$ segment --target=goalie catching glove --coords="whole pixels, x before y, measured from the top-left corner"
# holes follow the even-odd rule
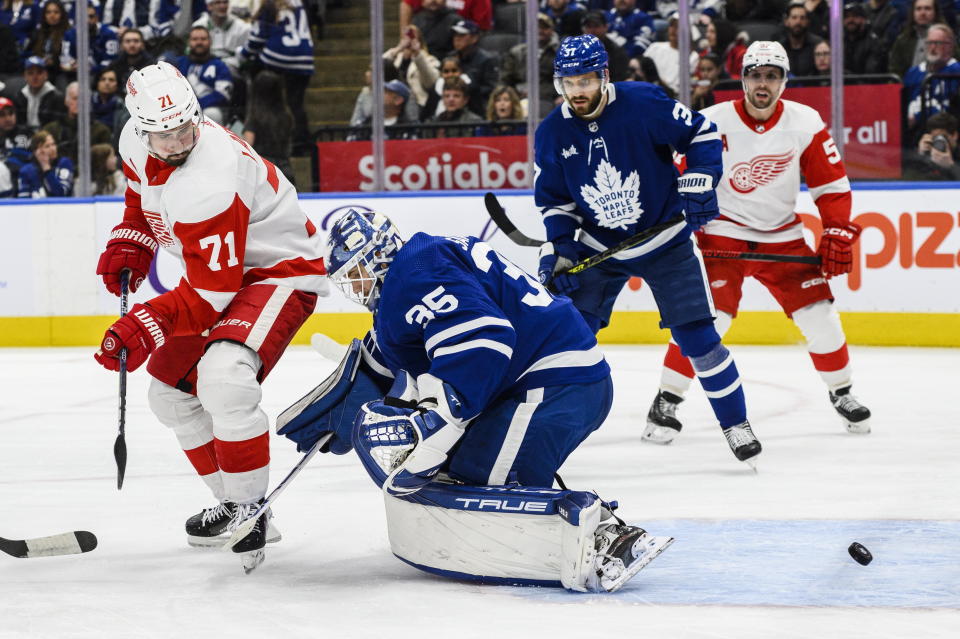
[[[96,273],[101,276],[107,290],[119,297],[121,293],[120,276],[124,270],[130,271],[129,288],[131,293],[136,291],[148,275],[158,244],[148,226],[140,223],[124,221],[112,230],[105,249],[98,261]]]
[[[841,225],[824,227],[817,254],[821,257],[821,266],[823,274],[829,278],[851,272],[853,261],[852,245],[856,242],[862,230],[860,226],[850,221]]]
[[[427,373],[417,379],[418,392],[422,397],[416,404],[396,398],[392,389],[391,396],[365,404],[358,413],[354,426],[354,442],[363,463],[371,477],[389,494],[396,496],[412,494],[432,481],[447,461],[449,452],[463,436],[467,422],[460,415],[461,403],[455,391],[451,386]]]
[[[693,172],[688,171],[678,178],[678,191],[680,198],[680,202],[689,226],[695,230],[699,230],[708,222],[718,216],[720,212],[716,192],[713,185],[713,178],[708,174]]]
[[[98,352],[94,356],[97,362],[109,370],[119,371],[121,351],[126,348],[126,367],[129,372],[133,372],[142,365],[153,351],[165,343],[165,337],[168,332],[167,321],[148,305],[135,304],[129,313],[123,316],[107,329]]]

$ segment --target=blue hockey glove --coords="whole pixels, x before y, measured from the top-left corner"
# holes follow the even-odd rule
[[[354,338],[338,368],[315,388],[279,416],[277,422],[277,433],[296,443],[298,452],[304,452],[310,449],[317,440],[330,431],[335,435],[321,448],[321,452],[331,452],[335,454],[344,454],[352,450],[352,429],[354,417],[362,404],[381,396],[383,392],[372,371],[366,367],[361,358],[361,342]]]
[[[713,178],[708,174],[692,172],[687,172],[678,179],[678,190],[681,205],[683,209],[689,226],[695,230],[702,228],[705,224],[719,215],[719,209],[716,192],[713,186]]]
[[[553,292],[563,295],[568,295],[579,287],[579,281],[576,275],[569,275],[564,272],[574,266],[579,258],[576,246],[572,240],[566,239],[558,239],[551,242],[547,242],[541,245],[538,272],[538,277],[541,283]]]

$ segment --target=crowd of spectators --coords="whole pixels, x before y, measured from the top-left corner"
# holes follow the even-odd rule
[[[88,0],[86,19],[89,37],[91,176],[94,194],[122,194],[125,180],[117,167],[119,136],[128,117],[124,104],[126,82],[131,72],[162,59],[177,67],[195,89],[205,117],[242,135],[293,180],[290,155],[310,151],[310,130],[304,103],[307,86],[314,72],[313,28],[322,30],[326,0]],[[73,194],[77,169],[77,126],[79,103],[76,3],[57,0],[0,0],[0,197],[66,196]],[[254,86],[265,92],[252,100]]]
[[[529,91],[536,87],[541,118],[560,102],[552,85],[552,63],[561,39],[581,32],[598,36],[609,54],[611,79],[653,82],[676,97],[682,74],[690,73],[691,105],[698,109],[714,104],[718,82],[739,79],[743,54],[752,39],[776,39],[787,49],[793,78],[816,86],[830,83],[829,5],[832,0],[690,0],[690,58],[680,61],[678,0],[396,0],[386,3],[386,12],[396,10],[400,33],[390,32],[384,59],[384,101],[388,138],[525,135]],[[310,120],[319,121],[323,114],[307,113],[304,98],[314,70],[314,34],[323,34],[327,0],[89,0],[87,14],[91,102],[92,181],[97,194],[123,192],[123,178],[116,166],[119,135],[128,116],[123,105],[126,81],[132,71],[161,59],[175,65],[194,86],[206,117],[232,129],[294,179],[290,156],[312,152]],[[78,65],[75,3],[61,0],[0,0],[0,197],[34,197],[72,194],[77,164]],[[960,112],[960,67],[956,25],[960,0],[847,0],[843,7],[844,74],[886,77],[902,83],[905,172],[950,180]],[[368,68],[365,85],[355,100],[349,139],[368,138],[373,96]],[[523,3],[537,1],[537,82],[528,81]],[[368,0],[330,0],[358,4]]]

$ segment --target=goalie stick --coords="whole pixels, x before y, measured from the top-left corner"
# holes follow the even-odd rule
[[[754,261],[796,263],[816,265],[821,265],[821,258],[818,256],[808,256],[745,252],[713,250],[701,250],[702,256],[706,259],[733,259]]]
[[[93,533],[85,531],[75,531],[67,533],[37,538],[18,540],[8,539],[0,537],[0,551],[17,558],[33,558],[85,553],[95,549],[97,545],[97,538]]]
[[[268,509],[287,486],[306,465],[319,449],[333,437],[332,431],[320,438],[304,455],[301,459],[270,494],[253,514],[241,522],[233,532],[228,541],[223,545],[222,550],[229,550],[250,533],[259,517]]]

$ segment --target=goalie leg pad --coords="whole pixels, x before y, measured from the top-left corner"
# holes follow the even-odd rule
[[[591,568],[594,557],[594,533],[600,518],[600,500],[592,493],[517,486],[461,486],[434,482],[412,495],[402,497],[384,496],[392,552],[406,563],[430,573],[485,583],[563,587],[582,592],[588,590],[588,579],[597,577]]]

